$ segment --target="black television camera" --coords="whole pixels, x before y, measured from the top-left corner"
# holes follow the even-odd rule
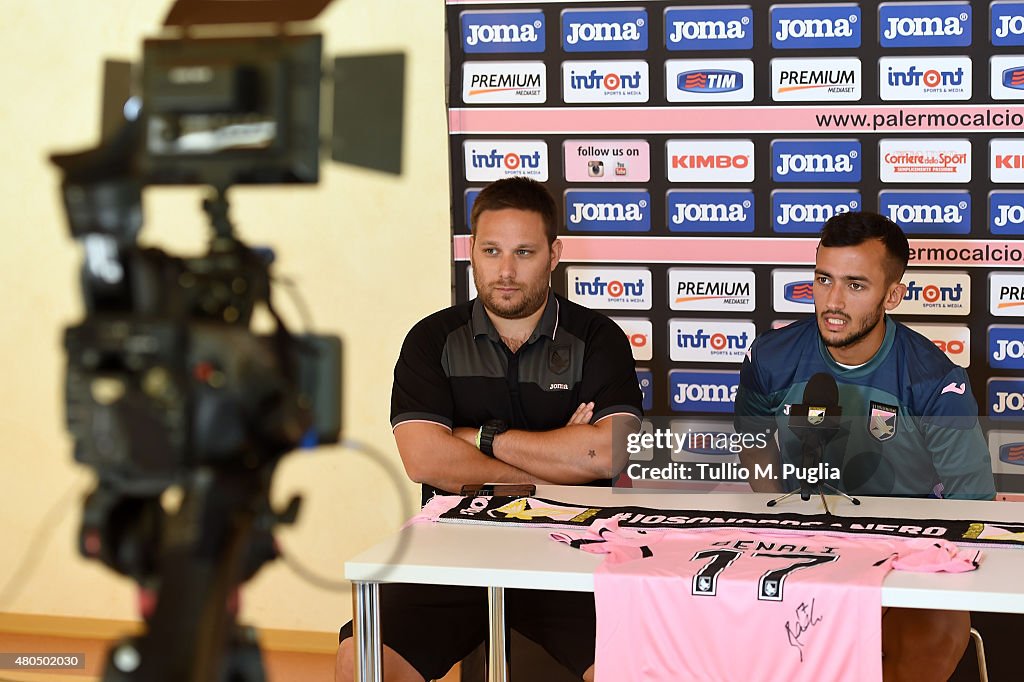
[[[338,337],[291,334],[275,311],[271,298],[271,257],[268,251],[250,248],[234,232],[228,214],[227,189],[234,184],[316,183],[320,145],[321,40],[319,36],[276,34],[242,38],[178,38],[145,40],[139,93],[120,131],[93,150],[51,158],[63,172],[62,191],[71,232],[85,247],[81,281],[86,316],[65,334],[67,424],[75,442],[75,459],[95,469],[98,482],[86,501],[80,538],[80,551],[137,580],[144,593],[146,632],[112,648],[105,680],[262,680],[259,653],[250,632],[236,625],[232,605],[237,587],[276,554],[271,531],[276,524],[295,520],[298,497],[281,513],[270,508],[269,489],[274,466],[284,454],[301,445],[337,442],[340,431],[341,350]],[[213,227],[208,253],[184,259],[136,243],[142,224],[142,189],[149,185],[202,184],[212,189],[203,206]],[[267,314],[276,327],[270,334],[256,334],[251,325],[256,314]],[[161,500],[172,486],[182,492],[177,509]]]

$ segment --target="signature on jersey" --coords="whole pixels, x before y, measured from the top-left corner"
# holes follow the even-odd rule
[[[823,617],[815,617],[814,612],[814,606],[815,602],[813,598],[809,606],[806,602],[802,602],[796,609],[795,614],[795,621],[786,621],[785,628],[788,641],[790,645],[798,649],[801,663],[803,662],[803,651],[806,643],[800,639],[808,630],[822,621]]]

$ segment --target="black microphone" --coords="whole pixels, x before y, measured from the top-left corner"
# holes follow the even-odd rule
[[[807,472],[818,465],[823,459],[824,445],[838,433],[842,410],[839,404],[838,387],[834,377],[830,374],[822,372],[812,376],[805,389],[802,402],[790,407],[788,427],[802,441],[802,466],[805,474],[801,480],[801,498],[806,501],[810,499],[811,492]]]

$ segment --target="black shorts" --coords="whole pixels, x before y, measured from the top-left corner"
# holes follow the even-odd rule
[[[410,584],[380,584],[380,619],[383,643],[397,652],[427,680],[440,678],[488,637],[488,608],[485,588]],[[594,663],[596,625],[593,593],[506,589],[505,594],[506,623],[521,634],[540,645],[559,662],[580,677]],[[340,630],[339,641],[352,636],[352,622]]]

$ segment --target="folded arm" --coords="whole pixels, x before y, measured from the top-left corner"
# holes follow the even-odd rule
[[[495,437],[493,444],[495,459],[557,484],[583,484],[599,479],[614,478],[626,465],[626,434],[639,429],[640,421],[632,414],[612,414],[593,424],[570,421],[565,427],[547,431],[510,430]],[[459,432],[460,437],[476,435]]]
[[[508,483],[536,483],[541,484],[550,482],[529,472],[485,455],[472,444],[457,436],[444,425],[423,421],[402,422],[394,428],[394,436],[407,474],[413,481],[451,492],[458,492],[462,485],[469,483],[499,482]]]

